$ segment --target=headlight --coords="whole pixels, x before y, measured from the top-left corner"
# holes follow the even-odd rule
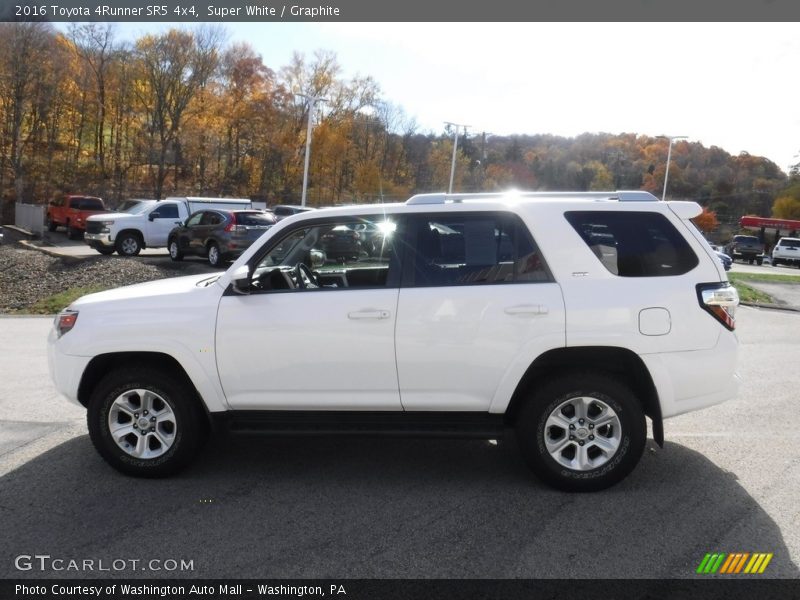
[[[107,221],[102,221],[101,224],[105,226],[109,226],[114,225],[115,221],[111,220]]]
[[[57,333],[58,339],[73,328],[78,318],[78,311],[66,309],[59,313],[56,317],[54,325]]]

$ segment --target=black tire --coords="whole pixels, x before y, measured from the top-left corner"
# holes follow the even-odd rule
[[[108,373],[97,385],[91,395],[88,406],[87,419],[90,438],[98,452],[112,467],[125,474],[141,477],[155,478],[169,476],[186,467],[194,458],[205,440],[208,429],[196,393],[188,384],[171,374],[148,365],[123,367]],[[155,458],[139,458],[127,452],[113,439],[109,425],[109,414],[115,401],[126,392],[141,389],[148,390],[158,395],[174,414],[174,438],[167,450]],[[141,434],[137,431],[133,436],[136,441]]]
[[[748,262],[751,266],[754,262],[754,259],[753,258],[749,258],[751,259],[748,259]]]
[[[177,239],[172,238],[168,243],[168,249],[170,256],[171,260],[176,261],[180,261],[184,258],[184,254],[180,249]]]
[[[67,236],[69,240],[81,239],[83,236],[83,231],[79,230],[68,225],[67,228]]]
[[[208,245],[208,251],[207,255],[208,261],[210,266],[217,267],[223,262],[223,258],[218,245],[214,242],[210,242]]]
[[[538,388],[521,408],[516,423],[517,438],[523,455],[534,474],[547,484],[558,489],[571,492],[590,492],[605,489],[624,479],[637,465],[644,450],[646,439],[646,423],[641,404],[627,387],[605,374],[593,372],[570,372],[551,380]],[[572,399],[582,397],[595,399],[613,410],[616,414],[620,427],[618,446],[613,454],[595,468],[573,469],[559,463],[550,453],[545,444],[545,435],[552,435],[556,427],[546,428],[548,418],[560,405]],[[587,456],[590,451],[599,452],[599,446],[595,446],[585,436]],[[575,433],[575,437],[587,435],[592,432],[580,425],[581,434]],[[567,443],[576,454],[579,450],[576,443]],[[563,430],[565,436],[569,437],[569,431]],[[611,428],[603,431],[611,434]]]
[[[757,258],[756,260],[756,264],[759,266],[761,266],[763,263],[763,259],[761,258]]]
[[[141,252],[141,240],[137,234],[129,232],[120,235],[115,242],[115,248],[118,254],[121,256],[131,257],[136,256]]]
[[[49,215],[46,218],[46,225],[49,232],[55,232],[57,228],[57,224],[53,221],[52,220]]]
[[[112,248],[107,247],[97,245],[99,246],[94,246],[94,249],[100,253],[100,254],[108,256],[113,254],[115,250]]]
[[[772,262],[772,266],[779,266],[780,262],[778,259],[773,259]]]

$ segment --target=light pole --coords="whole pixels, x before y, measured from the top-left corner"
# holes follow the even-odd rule
[[[312,96],[300,93],[294,95],[306,98],[308,105],[308,117],[306,143],[305,154],[303,183],[301,201],[301,206],[306,206],[307,189],[308,181],[308,175],[310,160],[311,134],[314,110],[317,102],[324,102],[328,100],[318,96]]]
[[[664,201],[666,193],[671,156],[671,151],[672,145],[674,140],[679,139],[687,139],[688,136],[673,136],[661,135],[657,138],[664,139],[669,139],[668,153],[665,173],[665,177],[663,189],[662,194],[662,201]]]
[[[458,135],[458,131],[459,127],[464,127],[466,133],[467,125],[450,122],[445,122],[445,124],[455,127],[454,136],[454,143],[450,176],[450,178],[448,190],[448,194],[452,193],[456,161],[457,145]]]

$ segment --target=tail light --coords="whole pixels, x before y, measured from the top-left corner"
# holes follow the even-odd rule
[[[65,310],[57,315],[55,322],[55,328],[59,338],[72,329],[77,321],[78,315],[78,311],[69,310]]]
[[[718,320],[723,326],[732,331],[735,329],[735,314],[736,308],[739,304],[739,298],[737,290],[728,282],[698,284],[697,289],[698,297],[701,307]]]
[[[236,215],[231,213],[231,220],[229,224],[224,228],[224,231],[229,233],[231,232],[238,233],[246,231],[246,227],[237,224]]]

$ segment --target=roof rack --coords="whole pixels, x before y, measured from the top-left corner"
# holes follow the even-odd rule
[[[589,199],[599,201],[610,201],[629,202],[633,201],[644,202],[660,201],[650,192],[638,190],[626,190],[628,191],[590,192],[513,192],[491,193],[463,193],[455,194],[439,193],[417,194],[406,201],[406,205],[428,205],[454,203],[460,203],[465,201],[488,200],[507,198],[562,198]]]

